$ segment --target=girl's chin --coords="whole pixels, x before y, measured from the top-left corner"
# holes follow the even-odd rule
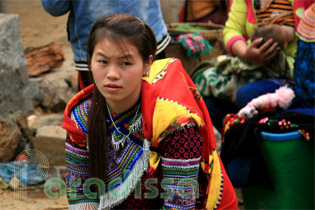
[[[120,96],[106,93],[104,94],[102,94],[106,100],[107,101],[111,101],[115,103],[117,103],[121,101],[122,99]]]

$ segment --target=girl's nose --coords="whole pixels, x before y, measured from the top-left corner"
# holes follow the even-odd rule
[[[114,66],[110,66],[108,69],[107,76],[107,78],[111,80],[115,80],[119,79],[120,76],[119,75],[118,68]]]

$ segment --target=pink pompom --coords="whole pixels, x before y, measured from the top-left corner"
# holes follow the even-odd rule
[[[289,107],[292,101],[295,96],[294,91],[286,86],[283,86],[281,87],[274,92],[278,95],[279,105],[281,108],[286,109]]]
[[[286,86],[282,86],[273,93],[268,93],[260,96],[256,98],[251,101],[243,108],[238,112],[238,115],[246,119],[252,118],[254,116],[258,114],[258,111],[263,112],[271,111],[273,110],[278,106],[284,109],[287,109],[290,105],[295,95],[292,89],[291,89]]]

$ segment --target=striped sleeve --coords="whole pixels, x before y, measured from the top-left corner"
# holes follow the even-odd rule
[[[189,128],[185,128],[170,135],[160,143],[162,151],[162,168],[163,180],[161,184],[164,190],[167,192],[164,197],[164,208],[187,209],[194,209],[196,206],[196,200],[198,197],[198,191],[199,187],[198,182],[198,176],[200,165],[201,151],[203,140],[199,133],[197,128],[193,127]]]
[[[66,157],[66,191],[69,204],[69,209],[84,209],[90,202],[91,207],[97,207],[99,202],[98,198],[92,199],[87,197],[86,193],[84,193],[83,186],[85,182],[90,176],[88,154],[87,149],[81,148],[68,138],[67,137],[66,144],[66,149],[65,153]]]
[[[84,184],[91,176],[89,168],[89,157],[88,150],[85,144],[81,145],[77,144],[76,142],[75,136],[69,136],[68,134],[66,141],[65,149],[66,167],[66,191],[70,210],[87,210],[85,209],[93,210],[98,208],[99,199],[94,194],[89,196],[90,190],[84,190]],[[85,101],[74,108],[71,112],[71,118],[75,123],[77,125],[77,129],[79,129],[86,133],[87,131],[86,127],[87,115],[86,116],[89,100],[85,100]]]

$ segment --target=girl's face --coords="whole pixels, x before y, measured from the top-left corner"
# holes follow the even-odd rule
[[[122,48],[114,41],[108,39],[104,39],[96,43],[91,61],[91,69],[96,86],[100,92],[106,99],[111,108],[117,113],[120,113],[126,110],[135,104],[138,100],[140,96],[141,84],[143,75],[148,72],[152,63],[152,56],[150,56],[150,61],[145,63],[143,61],[136,47],[128,42],[124,42],[124,47]]]

